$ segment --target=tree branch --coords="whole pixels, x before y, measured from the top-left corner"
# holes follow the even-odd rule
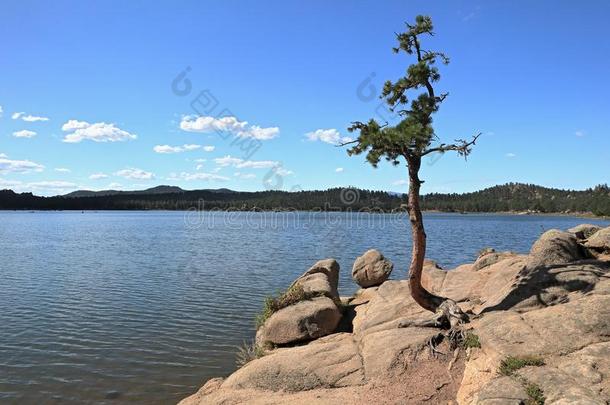
[[[417,56],[418,62],[421,62],[422,60],[420,46],[419,42],[417,38],[417,34],[413,34],[413,43],[415,47]]]
[[[338,145],[335,145],[335,147],[341,147],[346,146],[352,144],[358,143],[359,142],[357,139],[352,141],[336,144]]]
[[[466,156],[470,153],[472,146],[474,146],[479,137],[483,134],[479,133],[473,137],[471,141],[461,140],[462,139],[456,140],[455,144],[446,145],[442,143],[440,146],[426,150],[420,156],[425,156],[429,154],[438,152],[443,153],[450,151],[457,151],[461,155]]]

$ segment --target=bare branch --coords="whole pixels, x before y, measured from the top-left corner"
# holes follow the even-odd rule
[[[443,153],[450,151],[456,151],[460,155],[466,157],[470,154],[472,148],[476,143],[478,139],[483,133],[478,133],[477,135],[473,136],[472,140],[468,141],[461,139],[456,140],[456,143],[448,145],[442,144],[440,146],[426,150],[420,156],[425,156],[429,154],[438,152]]]
[[[354,140],[352,141],[340,143],[334,146],[337,147],[341,147],[346,146],[352,144],[358,143],[360,141],[356,140]]]

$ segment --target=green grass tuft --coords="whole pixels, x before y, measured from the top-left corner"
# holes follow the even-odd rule
[[[265,356],[267,349],[271,349],[271,347],[267,348],[260,346],[254,341],[250,343],[244,341],[242,345],[238,349],[236,356],[236,364],[238,368],[242,367],[251,361]]]
[[[296,303],[325,295],[320,292],[305,292],[303,288],[300,284],[295,284],[282,293],[281,293],[276,297],[267,296],[265,299],[261,313],[256,316],[255,321],[257,330],[276,312],[280,310]]]
[[[522,368],[529,366],[543,366],[546,364],[542,358],[534,356],[528,356],[518,357],[508,356],[501,362],[499,370],[500,374],[507,376],[511,376],[516,371]]]
[[[256,329],[258,330],[272,314],[276,311],[275,308],[274,298],[269,296],[265,298],[262,311],[255,317]]]
[[[529,398],[526,402],[526,405],[544,405],[546,399],[542,390],[538,385],[530,382],[525,381],[525,389],[527,394]]]
[[[478,335],[477,335],[470,331],[468,331],[465,336],[462,344],[463,348],[481,348],[481,344]]]
[[[483,256],[489,254],[494,253],[496,252],[494,248],[489,247],[485,247],[485,248],[480,249],[477,254],[477,258],[479,258]]]

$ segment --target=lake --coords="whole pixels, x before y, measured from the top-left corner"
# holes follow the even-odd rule
[[[341,264],[340,291],[344,296],[358,289],[351,279],[351,267],[355,258],[371,247],[379,249],[396,264],[392,278],[405,278],[410,254],[410,228],[404,214],[307,213],[111,212],[0,212],[0,403],[40,404],[71,403],[113,403],[172,404],[197,390],[209,377],[224,376],[234,370],[236,347],[254,336],[254,319],[265,295],[285,288],[318,259],[333,257]],[[609,225],[606,221],[553,216],[468,215],[426,213],[425,218],[428,237],[428,257],[436,260],[446,269],[475,259],[477,251],[486,246],[525,253],[543,231],[553,228],[566,229],[583,222]]]

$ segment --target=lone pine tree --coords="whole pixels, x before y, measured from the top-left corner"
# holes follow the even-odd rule
[[[450,299],[432,294],[422,286],[421,279],[426,249],[426,237],[420,204],[420,188],[423,181],[418,178],[423,157],[435,153],[457,152],[459,156],[468,157],[480,134],[476,135],[470,140],[457,139],[453,144],[441,144],[432,126],[432,115],[438,111],[441,104],[447,98],[447,93],[437,94],[433,86],[440,78],[437,63],[448,64],[450,59],[443,53],[421,49],[421,36],[434,36],[432,20],[429,16],[416,16],[415,25],[406,24],[406,32],[396,34],[398,46],[392,50],[396,53],[403,52],[417,59],[414,64],[409,65],[405,75],[394,82],[388,81],[384,84],[381,98],[385,99],[391,110],[397,112],[402,120],[392,127],[387,123],[380,124],[374,118],[366,122],[354,122],[348,130],[359,134],[356,140],[342,144],[351,146],[347,151],[349,155],[358,155],[366,152],[366,160],[375,168],[383,157],[394,165],[400,165],[403,157],[408,170],[409,187],[408,196],[408,209],[412,232],[413,243],[411,264],[409,270],[411,295],[420,306],[437,314],[431,321],[426,322],[427,326],[453,327],[468,319],[456,303]],[[407,92],[422,91],[409,101]]]

